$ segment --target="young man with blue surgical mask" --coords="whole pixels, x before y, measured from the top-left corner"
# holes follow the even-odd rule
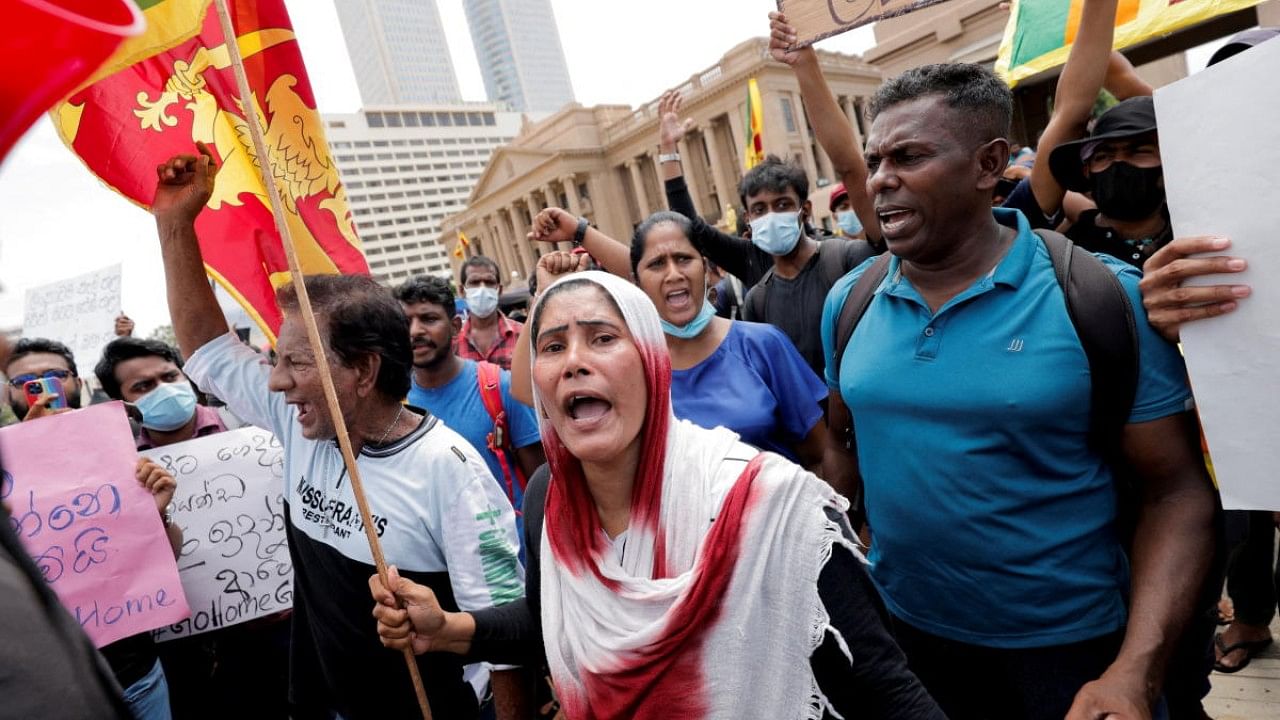
[[[498,365],[506,370],[510,369],[511,357],[523,325],[509,318],[499,310],[499,300],[503,289],[499,267],[491,258],[476,255],[464,262],[460,271],[460,285],[466,300],[468,314],[460,332],[455,337],[455,350],[458,356],[464,359],[489,362]]]
[[[837,279],[877,252],[867,241],[844,238],[816,239],[811,229],[812,207],[809,200],[810,180],[802,168],[771,155],[744,175],[738,188],[749,229],[744,238],[725,233],[699,218],[685,182],[678,146],[692,126],[692,121],[680,119],[681,98],[677,91],[665,93],[660,101],[660,159],[669,207],[692,221],[692,234],[709,259],[751,288],[743,301],[742,319],[775,325],[787,335],[816,374],[823,373],[823,360],[819,331],[822,303]],[[587,248],[596,258],[603,259],[594,247]]]
[[[95,373],[104,391],[110,398],[132,404],[142,416],[137,440],[139,450],[146,450],[225,431],[228,427],[222,415],[214,408],[200,405],[195,390],[181,369],[181,359],[176,350],[163,342],[123,336],[109,343],[95,368]]]

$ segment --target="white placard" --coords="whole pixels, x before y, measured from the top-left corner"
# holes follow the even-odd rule
[[[271,432],[252,426],[143,452],[175,475],[178,485],[172,506],[174,522],[184,529],[184,542],[177,566],[191,609],[191,618],[155,631],[156,640],[162,641],[215,630],[292,608],[292,568],[285,535],[283,450]]]
[[[115,318],[121,313],[121,265],[117,264],[93,272],[27,290],[24,303],[23,337],[52,339],[66,344],[76,356],[78,374],[83,378],[93,378],[93,368],[100,357],[102,348],[115,337],[114,326]]]
[[[1254,293],[1229,315],[1185,325],[1181,332],[1187,364],[1223,500],[1227,509],[1280,510],[1280,441],[1280,327],[1274,320],[1280,296],[1280,132],[1277,128],[1280,105],[1280,41],[1265,43],[1156,92],[1155,100],[1168,201],[1176,236],[1217,235],[1232,239],[1231,255],[1247,258],[1249,268],[1245,273],[1198,279],[1198,284],[1250,284]]]

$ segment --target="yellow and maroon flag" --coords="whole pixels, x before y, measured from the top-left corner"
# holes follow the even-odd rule
[[[453,256],[458,259],[463,259],[470,244],[470,242],[463,231],[459,230],[457,243],[453,252]]]
[[[746,128],[745,151],[743,156],[744,170],[749,170],[764,160],[763,131],[763,108],[758,84],[756,78],[750,78],[748,82],[748,97],[746,107]]]
[[[155,167],[175,154],[193,153],[196,140],[206,143],[221,165],[215,192],[195,225],[208,274],[240,302],[274,343],[282,317],[274,299],[275,288],[289,281],[288,266],[249,132],[223,32],[208,0],[137,0],[156,30],[117,52],[112,73],[77,92],[51,113],[62,139],[104,183],[140,205],[149,206],[155,196]],[[303,61],[283,0],[228,0],[257,115],[264,130],[269,162],[285,206],[287,220],[304,274],[369,273],[339,176],[327,143]]]
[[[995,66],[995,71],[1012,86],[1031,77],[1065,63],[1080,23],[1083,0],[1013,0],[1008,22]],[[1227,13],[1238,11],[1258,4],[1263,0],[1119,0],[1115,25],[1115,49],[1121,49],[1159,37]]]

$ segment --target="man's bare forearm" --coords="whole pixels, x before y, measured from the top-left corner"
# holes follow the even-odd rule
[[[1189,481],[1181,490],[1168,494],[1143,508],[1134,542],[1132,589],[1129,619],[1122,648],[1112,668],[1144,678],[1152,698],[1159,692],[1168,660],[1194,611],[1213,555],[1213,496],[1206,479],[1203,485]]]
[[[496,670],[491,673],[491,683],[497,720],[530,720],[533,716],[533,698],[532,673],[521,668],[506,670]]]
[[[202,257],[193,224],[175,219],[157,219],[157,225],[165,271],[167,295],[174,331],[183,355],[189,357],[200,347],[230,331],[206,276]]]

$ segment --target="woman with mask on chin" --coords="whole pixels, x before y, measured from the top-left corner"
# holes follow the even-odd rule
[[[390,647],[463,654],[476,659],[537,664],[545,657],[564,716],[570,720],[745,718],[906,718],[932,720],[943,717],[884,628],[884,616],[843,517],[848,503],[821,480],[775,454],[757,451],[723,428],[706,430],[671,414],[671,359],[660,318],[645,292],[613,275],[585,271],[551,282],[531,312],[532,378],[549,463],[531,478],[524,508],[528,560],[526,597],[506,605],[474,613],[444,613],[429,590],[391,574],[387,588],[374,575],[370,582],[381,641]],[[561,252],[542,257],[540,268],[560,263]]]
[[[628,254],[633,279],[657,309],[672,364],[672,405],[676,416],[707,428],[721,426],[736,432],[744,442],[777,453],[814,471],[820,467],[826,439],[821,402],[827,395],[826,389],[784,333],[770,325],[717,318],[714,305],[707,298],[709,286],[706,260],[701,248],[691,238],[691,220],[677,213],[663,211],[651,216],[638,227]],[[574,239],[580,220],[559,208],[547,208],[536,216],[531,233],[540,242],[569,242]],[[593,247],[608,244],[626,247],[590,228]]]

